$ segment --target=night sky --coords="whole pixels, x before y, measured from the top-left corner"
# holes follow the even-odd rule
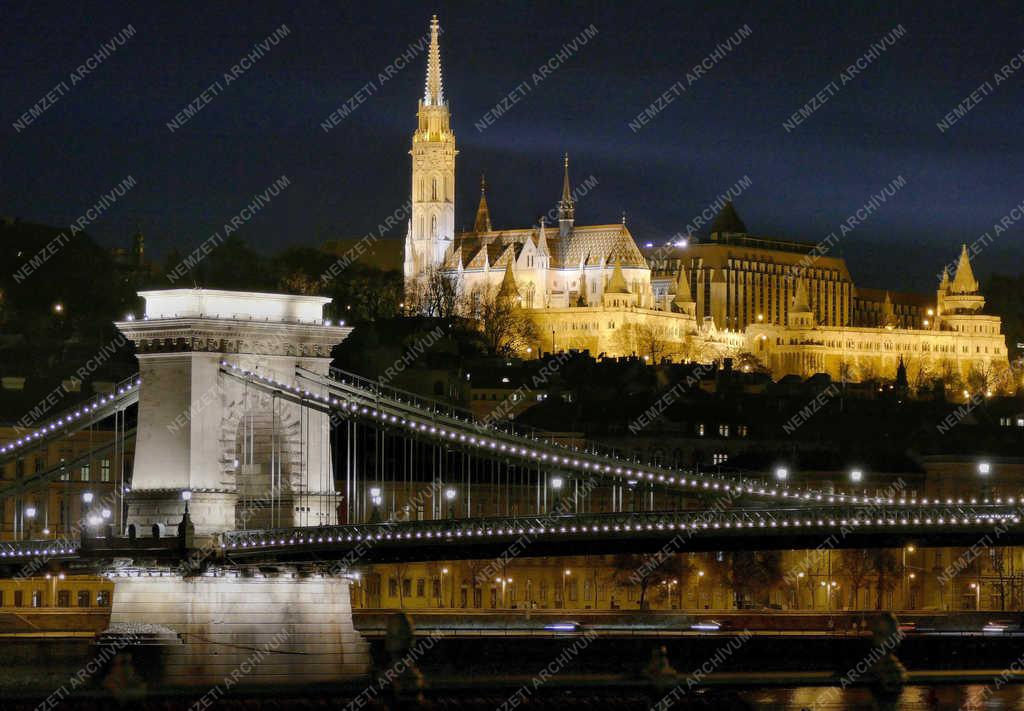
[[[908,184],[837,246],[860,285],[932,291],[937,269],[1024,201],[1024,67],[996,86],[992,76],[1024,50],[1024,15],[1018,3],[748,3],[624,2],[620,3],[410,2],[82,3],[8,0],[0,21],[3,163],[0,214],[63,227],[129,174],[138,185],[87,230],[105,245],[124,244],[141,223],[151,256],[162,256],[172,245],[184,252],[197,246],[281,174],[293,183],[238,233],[263,251],[365,234],[406,200],[409,190],[409,143],[425,71],[424,53],[383,85],[377,75],[425,34],[433,11],[441,20],[444,79],[460,153],[457,166],[458,227],[472,223],[481,171],[486,173],[495,227],[528,226],[559,197],[561,152],[570,152],[575,182],[595,175],[599,185],[576,207],[579,224],[616,222],[624,209],[638,241],[657,241],[680,230],[711,201],[746,174],[753,184],[735,203],[751,232],[818,242],[897,175]],[[291,32],[173,134],[166,123],[283,23]],[[473,124],[591,23],[599,32],[485,131]],[[20,133],[11,124],[129,23],[136,33]],[[745,24],[752,33],[636,133],[628,122]],[[781,124],[899,24],[907,32],[790,133]],[[1022,271],[1024,224],[1015,224],[975,259],[977,274]],[[330,133],[320,122],[373,79],[376,89]],[[987,80],[992,90],[944,134],[936,123]]]

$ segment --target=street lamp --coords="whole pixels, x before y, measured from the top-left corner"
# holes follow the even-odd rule
[[[444,577],[449,571],[447,567],[443,567],[441,571],[440,586],[438,597],[438,608],[443,607]]]
[[[698,605],[697,604],[699,610],[701,607],[701,583],[705,575],[705,571],[702,570],[698,571],[697,591]]]
[[[855,469],[850,472],[850,478],[851,482],[856,483],[861,483],[863,479],[863,475],[862,471],[858,469]]]
[[[456,518],[455,505],[455,501],[457,494],[456,489],[450,487],[445,490],[445,497],[449,504],[449,518],[453,519]]]
[[[506,590],[506,586],[514,581],[512,578],[500,578],[496,578],[496,582],[501,584],[502,588],[501,601],[501,607],[507,607]]]
[[[189,515],[189,503],[192,497],[192,491],[187,489],[181,492],[181,497],[184,502],[185,508],[184,514]],[[109,509],[104,509],[103,514],[103,518],[109,518],[110,513]]]
[[[567,607],[566,588],[566,580],[571,574],[571,569],[565,569],[563,574],[562,583],[562,605],[563,609]]]
[[[33,530],[34,526],[34,521],[37,511],[34,506],[27,506],[24,512],[26,518],[29,519],[29,523],[28,538],[31,539],[34,534]],[[24,535],[24,528],[23,533]]]
[[[775,470],[775,475],[776,479],[780,481],[784,481],[788,479],[788,471],[785,467],[780,467]]]
[[[371,487],[369,491],[372,505],[369,521],[371,523],[380,523],[380,507],[383,501],[381,489],[377,487]]]
[[[87,504],[91,504],[93,500],[94,496],[92,492],[87,491],[82,494],[83,501]]]
[[[980,609],[980,584],[971,582],[969,586],[975,593],[976,611]]]
[[[552,511],[554,511],[558,504],[562,488],[564,484],[564,480],[558,476],[553,476],[550,481],[550,485],[552,490],[552,494],[550,504]]]
[[[913,544],[905,546],[902,550],[902,569],[904,574],[906,574],[908,568],[906,554],[912,554],[917,550]],[[901,583],[904,608],[906,607],[907,589],[906,582],[906,578],[904,578]],[[913,574],[911,574],[911,578],[913,578]]]
[[[991,467],[990,463],[986,461],[983,461],[978,464],[978,471],[979,475],[984,476],[988,476],[991,472]]]

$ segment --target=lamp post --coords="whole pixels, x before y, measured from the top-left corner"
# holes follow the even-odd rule
[[[562,582],[562,605],[563,609],[567,608],[566,586],[566,582],[567,578],[571,575],[571,569],[565,569],[563,573]]]
[[[990,497],[990,484],[991,464],[987,461],[982,461],[978,463],[977,469],[979,476],[983,479],[982,492],[982,496],[983,500]]]
[[[916,550],[913,545],[909,545],[902,548],[902,586],[902,602],[905,610],[906,609],[907,599],[907,553],[913,554]]]
[[[975,609],[977,612],[980,608],[980,583],[971,582],[969,586],[975,593]]]
[[[449,509],[448,516],[451,520],[456,518],[455,500],[457,496],[457,490],[451,487],[445,490],[445,497],[448,502]]]
[[[370,518],[370,523],[379,523],[381,519],[380,508],[382,504],[382,493],[380,488],[376,487],[372,487],[370,490],[371,502],[372,506]]]
[[[697,605],[698,609],[702,609],[701,606],[702,599],[701,590],[701,583],[705,575],[705,571],[701,570],[698,571],[697,590]]]
[[[186,489],[181,492],[181,497],[184,502],[184,511],[182,519],[178,526],[178,536],[184,546],[191,547],[194,537],[194,526],[190,519],[189,504],[192,497],[192,490]],[[104,509],[103,514],[104,519],[110,518],[110,513],[108,509]],[[113,531],[109,526],[107,531]]]
[[[34,529],[34,521],[37,511],[35,507],[30,505],[24,510],[25,516],[29,522],[27,538],[30,539],[33,537]],[[23,537],[24,535],[24,528],[23,530]]]
[[[558,476],[554,476],[550,481],[552,492],[550,507],[553,512],[556,509],[558,502],[564,483],[563,479]]]
[[[82,516],[88,523],[91,519],[90,511],[94,496],[91,491],[86,491],[82,493],[82,499],[83,505]]]
[[[440,584],[438,594],[438,607],[443,609],[443,601],[444,583],[445,575],[449,572],[447,567],[441,568]]]
[[[794,584],[794,604],[795,608],[799,609],[800,605],[800,584],[805,575],[803,571],[797,573],[797,578]]]
[[[674,579],[670,580],[665,580],[664,582],[667,588],[667,597],[671,606],[673,602],[672,596],[673,594],[673,587],[678,585],[678,579]]]
[[[506,578],[500,577],[496,578],[496,582],[501,583],[501,602],[500,606],[503,608],[507,607],[507,594],[506,596],[507,585],[513,582],[513,578]]]

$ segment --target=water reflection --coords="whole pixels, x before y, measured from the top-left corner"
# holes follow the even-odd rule
[[[895,707],[901,711],[943,711],[957,709],[964,711],[1008,711],[1012,709],[1024,710],[1024,686],[1007,684],[996,689],[994,684],[990,686],[977,685],[928,687],[916,686],[905,687]],[[744,693],[740,695],[753,709],[777,709],[781,711],[844,711],[850,709],[875,709],[869,689],[862,688],[827,689],[805,688],[759,690]]]

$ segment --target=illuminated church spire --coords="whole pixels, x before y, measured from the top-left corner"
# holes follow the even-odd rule
[[[436,15],[430,22],[430,45],[428,55],[424,97],[418,102],[417,127],[412,137],[411,217],[407,236],[404,269],[407,283],[422,276],[445,261],[454,241],[455,221],[455,161],[457,154],[454,134],[451,129],[449,108],[444,99],[441,72],[439,37],[441,31]]]
[[[490,232],[492,228],[486,196],[486,184],[484,176],[481,176],[481,191],[480,200],[474,225],[474,232]]]
[[[430,29],[431,39],[429,48],[424,99],[424,106],[440,106],[444,104],[443,86],[439,42],[439,35],[440,31],[438,17],[434,15],[431,21]]]
[[[559,216],[560,236],[566,238],[571,231],[574,223],[574,202],[571,193],[569,177],[569,161],[567,152],[564,157],[564,170],[562,195],[558,205],[559,211]]]

